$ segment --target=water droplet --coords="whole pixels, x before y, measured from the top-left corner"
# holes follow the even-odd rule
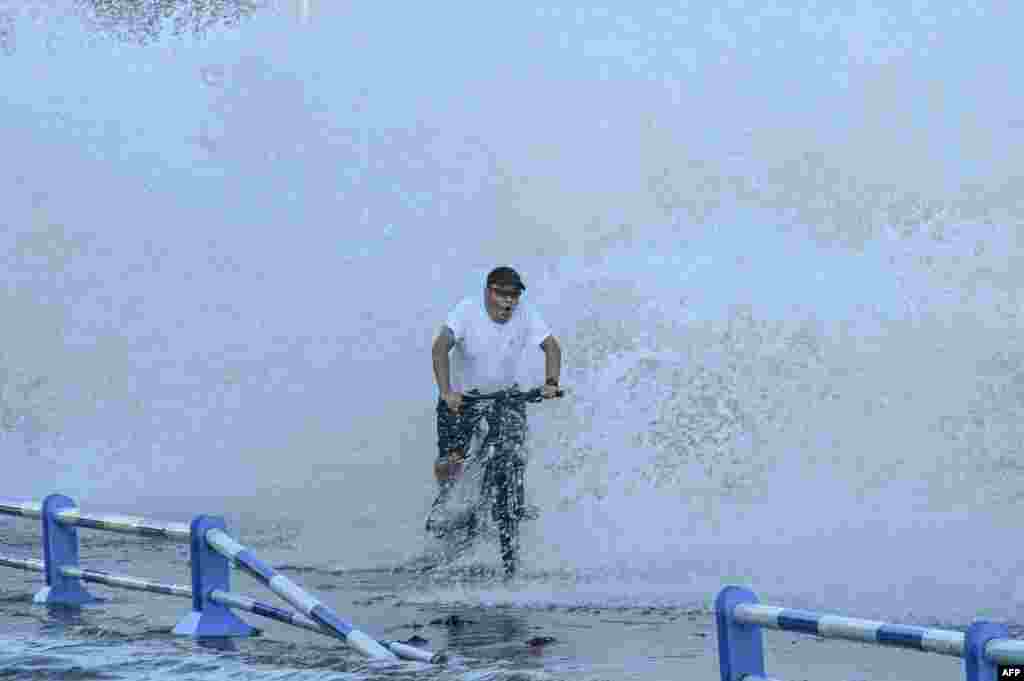
[[[14,55],[16,48],[15,25],[13,15],[9,13],[0,13],[0,50],[9,57]]]
[[[225,71],[223,65],[206,65],[201,68],[200,72],[202,80],[207,86],[220,88],[223,87],[225,79]]]

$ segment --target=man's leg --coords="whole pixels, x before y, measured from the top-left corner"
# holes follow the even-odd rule
[[[440,486],[446,483],[453,483],[461,474],[464,457],[464,450],[461,449],[453,451],[443,458],[439,457],[435,462],[434,467],[435,478]]]
[[[447,484],[454,483],[462,472],[463,463],[475,421],[471,416],[470,409],[464,407],[461,413],[453,414],[444,401],[439,399],[437,409],[438,455],[434,464],[434,474],[439,486],[443,487]]]
[[[461,545],[455,546],[448,544],[448,548],[466,547],[475,535],[475,515],[469,518],[451,517],[446,509],[458,478],[462,474],[465,456],[477,420],[473,418],[472,410],[465,408],[458,414],[452,413],[444,401],[439,399],[437,411],[438,453],[434,463],[434,474],[438,484],[439,492],[428,515],[426,529],[438,538],[449,542],[454,539],[458,541],[460,532],[465,532]]]

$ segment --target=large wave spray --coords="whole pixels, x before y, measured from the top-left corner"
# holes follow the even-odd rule
[[[445,27],[446,17],[422,15],[398,26],[369,8],[330,9],[301,29],[271,10],[194,43],[181,37],[141,47],[100,39],[41,10],[4,9],[2,74],[9,88],[0,140],[11,162],[0,168],[5,265],[2,419],[7,495],[40,496],[57,488],[91,503],[179,507],[302,519],[301,554],[314,562],[356,567],[400,559],[418,549],[434,448],[429,341],[448,308],[498,262],[515,264],[564,346],[569,400],[535,409],[531,487],[545,516],[526,539],[531,570],[606,580],[597,598],[699,600],[733,578],[772,596],[870,613],[963,619],[984,607],[1003,617],[1016,613],[1011,533],[1019,496],[1023,359],[1015,266],[1020,252],[1019,107],[991,35],[1014,24],[1003,16],[923,5],[903,18],[868,6],[827,16],[781,3],[757,16],[738,7],[680,16],[539,8],[506,11],[501,39],[455,44],[409,26]],[[540,378],[540,353],[524,368],[524,381]],[[459,18],[477,37],[483,16]]]

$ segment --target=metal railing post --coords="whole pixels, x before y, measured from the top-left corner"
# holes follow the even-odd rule
[[[448,656],[395,641],[373,639],[340,617],[331,609],[269,566],[256,559],[249,550],[227,535],[223,517],[198,515],[189,524],[161,522],[133,516],[85,514],[69,497],[53,493],[42,502],[0,499],[0,515],[43,520],[44,561],[0,555],[0,566],[45,574],[47,586],[35,595],[35,602],[77,606],[84,603],[107,600],[91,595],[82,588],[82,583],[97,583],[112,587],[192,599],[192,609],[173,629],[175,634],[214,639],[256,635],[259,630],[235,616],[233,609],[245,610],[257,615],[340,639],[367,657],[384,660],[405,659],[431,663],[444,663]],[[79,527],[189,543],[192,588],[79,567],[78,531]],[[242,568],[301,612],[283,610],[229,590],[230,570],[235,567]]]
[[[211,548],[205,538],[206,532],[213,528],[225,530],[226,526],[223,518],[199,514],[190,523],[190,556],[192,591],[192,611],[176,624],[173,630],[175,634],[201,638],[253,636],[255,629],[236,616],[229,608],[211,599],[211,592],[216,590],[230,592],[229,582],[231,567],[229,561]]]
[[[61,567],[79,567],[79,544],[77,528],[71,525],[65,526],[58,522],[56,515],[63,509],[76,507],[75,502],[69,497],[58,494],[51,494],[44,499],[41,513],[45,577],[46,586],[35,594],[33,601],[38,604],[59,605],[75,607],[102,600],[85,591],[77,577],[69,577],[62,574]]]
[[[741,603],[759,603],[758,597],[751,590],[736,586],[726,586],[719,593],[715,601],[715,608],[721,681],[740,681],[745,675],[765,676],[762,626],[737,622],[733,616],[734,608]]]
[[[997,681],[997,664],[987,658],[985,651],[986,644],[993,639],[1009,639],[1009,628],[1004,624],[1000,624],[979,620],[972,623],[965,633],[963,655],[965,679],[969,681]]]

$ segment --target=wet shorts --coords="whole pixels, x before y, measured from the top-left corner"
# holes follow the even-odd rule
[[[486,419],[490,433],[500,425],[502,432],[502,440],[506,446],[521,447],[525,441],[527,424],[525,404],[504,407],[502,411],[503,423],[496,423],[497,415],[492,412],[493,402],[465,403],[458,414],[452,413],[443,399],[439,399],[437,405],[438,460],[446,459],[452,452],[466,449],[474,433],[483,426]]]

